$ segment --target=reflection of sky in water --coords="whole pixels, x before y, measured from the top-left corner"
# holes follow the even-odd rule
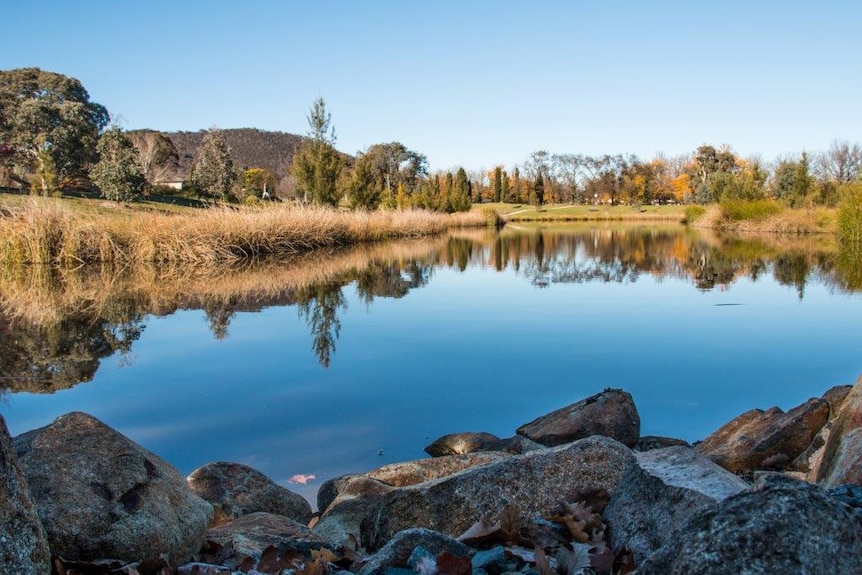
[[[315,474],[317,480],[288,487],[311,498],[322,481],[338,474],[363,471],[387,463],[423,457],[422,447],[443,433],[485,431],[509,437],[520,424],[607,387],[622,387],[633,394],[642,418],[642,434],[700,439],[739,413],[755,407],[789,408],[840,383],[853,383],[862,366],[857,327],[862,324],[862,297],[836,294],[810,281],[801,302],[795,287],[780,286],[766,273],[756,282],[740,278],[724,290],[698,291],[689,280],[640,275],[635,282],[556,284],[540,290],[510,268],[501,273],[489,267],[469,267],[464,274],[452,268],[436,268],[428,285],[397,299],[377,298],[368,306],[356,294],[354,283],[343,288],[347,307],[338,311],[342,328],[330,369],[321,368],[311,349],[311,336],[296,307],[276,307],[233,316],[226,339],[214,340],[202,311],[186,311],[149,321],[141,339],[133,345],[131,365],[124,366],[115,358],[104,361],[94,380],[51,395],[14,394],[2,408],[13,435],[40,426],[71,410],[87,411],[126,434],[187,473],[209,461],[236,461],[256,467],[284,486],[293,474]]]

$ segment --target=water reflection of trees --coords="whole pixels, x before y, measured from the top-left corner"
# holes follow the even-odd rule
[[[161,316],[187,309],[203,309],[210,330],[216,339],[228,338],[230,322],[238,312],[254,312],[272,306],[295,305],[311,332],[311,347],[322,366],[329,366],[340,331],[339,313],[346,307],[344,288],[354,283],[360,298],[369,305],[378,297],[403,297],[412,289],[426,285],[445,240],[428,240],[310,254],[290,261],[206,271],[155,268],[58,270],[39,266],[0,270],[0,387],[9,391],[54,392],[92,379],[102,360],[118,353],[125,357],[142,333],[148,316]]]
[[[372,246],[307,255],[293,260],[206,271],[149,267],[124,270],[83,268],[74,272],[39,267],[0,269],[0,387],[15,391],[49,392],[92,379],[102,360],[116,354],[129,357],[134,342],[142,335],[148,317],[167,315],[183,309],[202,309],[214,338],[227,338],[232,319],[239,313],[257,311],[273,306],[295,306],[310,332],[311,348],[321,365],[327,368],[333,360],[346,301],[345,289],[352,285],[360,301],[370,306],[377,297],[399,298],[428,284],[437,265],[465,271],[468,266],[481,266],[501,271],[509,269],[539,287],[586,282],[633,283],[645,274],[658,279],[678,278],[701,290],[728,289],[742,277],[756,281],[769,274],[780,284],[794,287],[802,299],[810,283],[822,283],[839,292],[862,291],[862,256],[841,250],[829,241],[782,237],[716,237],[674,227],[639,228],[616,226],[597,228],[571,226],[566,229],[504,229],[502,233],[487,231],[460,232],[452,237]]]

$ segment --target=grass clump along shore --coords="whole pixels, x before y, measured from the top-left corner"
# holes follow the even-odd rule
[[[32,197],[14,207],[0,207],[0,261],[18,264],[36,263],[70,265],[104,262],[128,263],[165,262],[211,265],[259,257],[295,254],[317,248],[333,247],[380,240],[419,237],[441,233],[451,228],[487,225],[486,216],[471,212],[450,215],[416,210],[364,212],[342,212],[332,208],[279,205],[260,207],[191,209],[173,213],[133,210],[120,204],[101,203],[99,210],[80,208],[58,199]]]

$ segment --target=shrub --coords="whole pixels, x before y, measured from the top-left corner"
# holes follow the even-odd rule
[[[751,220],[757,221],[763,220],[780,212],[782,207],[773,200],[752,200],[730,199],[728,198],[721,201],[720,205],[725,218],[732,221]]]
[[[852,184],[847,186],[843,191],[843,197],[839,207],[837,222],[838,230],[838,240],[843,245],[851,245],[862,246],[862,184]]]
[[[688,225],[692,224],[702,217],[706,211],[705,207],[698,205],[688,205],[685,209],[684,223]]]

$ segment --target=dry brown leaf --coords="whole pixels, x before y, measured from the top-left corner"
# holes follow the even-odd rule
[[[438,575],[472,575],[472,563],[469,556],[459,557],[445,550],[436,557],[436,562]]]
[[[627,575],[635,571],[636,567],[632,551],[626,547],[621,547],[615,554],[613,568],[614,572],[618,575]]]
[[[597,575],[612,575],[615,556],[612,550],[602,543],[595,547],[594,551],[590,557],[591,563]]]
[[[289,557],[280,557],[276,546],[269,545],[262,553],[261,557],[256,566],[256,570],[262,573],[271,574],[279,574],[285,569],[294,569],[295,565],[291,561]]]
[[[492,546],[498,543],[505,542],[506,534],[502,527],[500,522],[492,523],[485,518],[482,518],[471,526],[471,527],[456,539],[468,545],[475,546],[481,546],[483,545]]]
[[[536,548],[534,552],[535,560],[535,567],[539,575],[557,575],[555,570],[551,566],[549,558],[541,548]]]

